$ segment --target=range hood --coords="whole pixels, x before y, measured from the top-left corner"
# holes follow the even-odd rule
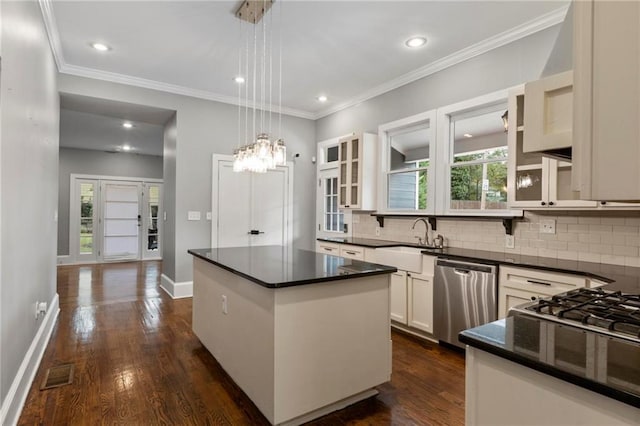
[[[573,69],[573,4],[569,5],[566,15],[544,68],[540,76],[541,79],[556,75]],[[551,148],[547,147],[542,150],[534,151],[540,153],[545,156],[560,160],[569,161],[572,159],[572,148],[565,143],[560,146]]]

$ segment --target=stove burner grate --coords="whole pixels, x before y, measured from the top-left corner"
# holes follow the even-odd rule
[[[640,339],[640,295],[634,295],[608,291],[601,289],[583,289],[571,290],[566,293],[554,296],[549,299],[541,299],[537,303],[526,308],[542,315],[550,315],[567,320],[602,328],[615,332],[633,336]]]

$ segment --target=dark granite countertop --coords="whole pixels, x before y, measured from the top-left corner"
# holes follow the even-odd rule
[[[640,268],[598,263],[566,260],[542,257],[518,255],[497,252],[473,250],[460,248],[445,248],[443,249],[424,249],[424,254],[445,258],[493,263],[499,265],[519,266],[527,268],[579,275],[600,280],[608,284],[606,289],[617,290],[629,293],[640,293]],[[400,246],[425,248],[415,244],[382,240],[355,238],[318,238],[318,240],[332,242],[357,245],[375,248]]]
[[[461,342],[498,356],[639,408],[640,408],[640,344],[624,339],[610,337],[598,333],[527,316],[514,316],[461,332],[458,338]]]
[[[363,238],[343,237],[345,238],[335,237],[330,238],[317,238],[318,241],[322,241],[334,243],[344,244],[348,244],[365,247],[374,248],[393,247],[402,246],[420,248],[425,248],[417,244],[406,243],[395,241]]]
[[[279,246],[258,246],[256,247],[210,248],[187,250],[192,255],[243,277],[267,288],[276,288],[287,287],[375,275],[392,273],[398,270],[394,267],[376,264],[308,251]]]

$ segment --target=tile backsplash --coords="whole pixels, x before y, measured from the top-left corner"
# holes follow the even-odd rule
[[[439,234],[443,235],[446,246],[527,255],[640,267],[640,211],[610,211],[584,212],[574,211],[552,212],[536,212],[528,211],[522,220],[514,221],[515,248],[505,248],[505,230],[500,220],[475,220],[437,219],[437,230],[432,236]],[[376,218],[367,213],[354,213],[352,219],[352,233],[354,237],[390,240],[416,243],[416,236],[424,236],[424,225],[420,222],[412,231],[411,226],[416,217],[398,218],[386,218],[377,237],[375,229],[379,226]],[[555,219],[556,234],[540,233],[540,220]]]

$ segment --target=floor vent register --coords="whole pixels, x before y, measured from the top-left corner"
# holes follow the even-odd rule
[[[74,374],[74,364],[66,364],[53,367],[48,369],[42,384],[39,390],[45,390],[59,387],[70,384],[72,383]]]

